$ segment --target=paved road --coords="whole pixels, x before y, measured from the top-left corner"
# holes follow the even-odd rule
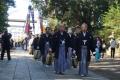
[[[74,79],[81,80],[110,80],[106,78],[101,76],[97,75],[94,73],[90,71],[89,74],[89,76],[87,77],[82,77],[84,78],[80,77],[77,73],[78,73],[78,70],[76,69],[71,69],[66,71],[65,75],[58,75],[54,74],[54,70],[52,66],[50,67],[43,67],[43,66],[40,61],[37,61],[33,60],[32,56],[30,56],[27,52],[20,50],[16,50],[12,52],[12,59],[11,61],[7,61],[6,57],[4,61],[0,61],[0,80],[57,80],[55,79],[62,80],[60,79],[65,80],[70,80]]]
[[[107,77],[109,80],[120,80],[120,58],[113,59],[107,58],[108,59],[103,59],[102,61],[98,63],[92,62],[91,66],[91,70],[97,74],[99,74],[99,75]]]

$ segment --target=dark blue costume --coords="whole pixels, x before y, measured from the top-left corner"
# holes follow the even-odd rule
[[[42,34],[40,38],[39,45],[42,56],[42,61],[44,65],[46,62],[46,58],[50,47],[52,50],[52,35],[50,34]]]
[[[53,44],[54,48],[53,48],[55,52],[55,69],[56,73],[62,73],[66,70],[67,66],[67,57],[68,47],[69,45],[68,46],[69,42],[68,34],[65,32],[61,32],[59,31],[55,33],[54,36],[54,46]]]
[[[79,67],[80,65],[79,70],[79,74],[82,75],[87,76],[88,74],[88,69],[89,63],[91,58],[90,51],[94,51],[94,43],[93,45],[94,41],[92,35],[88,32],[83,33],[82,31],[79,35],[78,42],[77,40],[79,51],[80,49],[79,53],[80,51],[80,57],[79,55],[80,63]]]
[[[1,42],[2,46],[1,44],[2,49],[1,54],[1,60],[3,60],[5,51],[6,49],[7,53],[8,60],[11,60],[10,52],[11,44],[10,39],[12,36],[12,35],[8,33],[4,33],[2,36],[2,40],[1,38],[2,44]]]

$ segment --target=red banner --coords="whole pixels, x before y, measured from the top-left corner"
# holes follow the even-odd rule
[[[30,14],[27,14],[27,19],[25,29],[25,33],[27,33],[27,35],[30,31]]]

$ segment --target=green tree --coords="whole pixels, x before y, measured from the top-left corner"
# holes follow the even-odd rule
[[[6,29],[7,26],[8,28],[8,22],[7,24],[8,18],[8,13],[7,12],[10,6],[15,6],[14,1],[15,0],[0,0],[0,32],[1,32],[5,29]]]
[[[104,13],[102,17],[103,29],[99,31],[102,32],[99,34],[103,36],[104,35],[106,37],[108,37],[107,33],[108,35],[109,33],[109,36],[111,32],[115,32],[115,36],[116,38],[120,37],[119,32],[120,34],[120,5],[117,1],[116,3],[110,6],[108,11]],[[102,33],[106,33],[107,34],[100,34]]]
[[[98,22],[98,18],[100,17],[100,15],[104,13],[105,10],[106,12],[110,4],[111,4],[116,0],[44,0],[47,2],[45,2],[42,0],[32,0],[32,1],[39,10],[43,9],[43,16],[45,13],[45,17],[47,13],[47,16],[57,16],[55,17],[59,20],[62,20],[67,22],[67,24],[74,25],[78,23],[78,22],[80,23],[84,21],[87,21],[89,24],[94,23],[94,27],[97,23]]]
[[[118,4],[114,5],[111,5],[108,11],[109,12],[106,12],[103,16],[103,24],[105,27],[114,28],[120,28],[120,5]]]
[[[57,27],[58,22],[56,18],[48,18],[49,26],[53,29],[55,29],[56,25]]]

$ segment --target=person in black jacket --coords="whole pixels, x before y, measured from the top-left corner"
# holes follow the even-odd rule
[[[60,75],[64,74],[65,69],[66,71],[67,65],[67,55],[69,44],[69,40],[68,36],[70,36],[66,33],[68,32],[65,32],[65,28],[64,25],[60,25],[59,31],[55,33],[53,37],[54,37],[54,41],[52,42],[54,42],[53,46],[54,44],[55,58],[55,64],[54,69],[55,67],[56,74],[62,74]]]
[[[72,56],[77,54],[72,52],[75,50],[76,43],[75,34],[74,36],[72,28],[68,28],[68,36],[69,40],[68,49],[67,58],[68,62],[67,60],[68,64],[68,68],[71,68],[72,64]]]
[[[39,45],[42,56],[42,63],[45,64],[46,64],[46,58],[48,54],[48,53],[52,51],[52,35],[50,33],[50,28],[48,26],[46,29],[46,33],[42,34],[39,41]]]
[[[91,50],[93,53],[94,49],[94,45],[93,42],[94,44],[93,36],[89,33],[87,29],[88,25],[85,23],[84,22],[81,26],[81,30],[82,30],[80,34],[79,33],[79,37],[77,41],[79,50],[80,50],[80,56],[79,57],[80,61],[79,70],[79,74],[82,76],[87,76],[88,74],[88,68],[90,61],[91,57],[90,52]]]
[[[74,49],[77,56],[77,61],[80,61],[79,55],[80,56],[79,46],[76,44],[78,44],[77,41],[79,37],[80,31],[80,26],[78,24],[75,28],[74,32],[73,36],[74,34],[73,41],[73,49]]]
[[[1,60],[3,60],[5,51],[6,49],[7,53],[8,60],[11,60],[10,51],[11,45],[10,40],[12,36],[11,34],[6,31],[5,31],[3,35],[2,36],[2,40],[1,38],[2,43],[0,44],[2,44],[1,48],[2,46],[1,56]]]
[[[79,59],[80,54],[79,50],[79,46],[76,45],[78,44],[77,41],[79,37],[80,30],[80,26],[78,25],[74,28],[73,32],[72,41],[71,40],[73,50],[72,59],[72,66],[75,68],[77,68],[78,64],[78,61],[80,61],[80,57]],[[75,52],[74,53],[74,51],[75,51]]]
[[[37,34],[33,40],[32,45],[33,49],[35,50],[39,50],[39,35]]]

